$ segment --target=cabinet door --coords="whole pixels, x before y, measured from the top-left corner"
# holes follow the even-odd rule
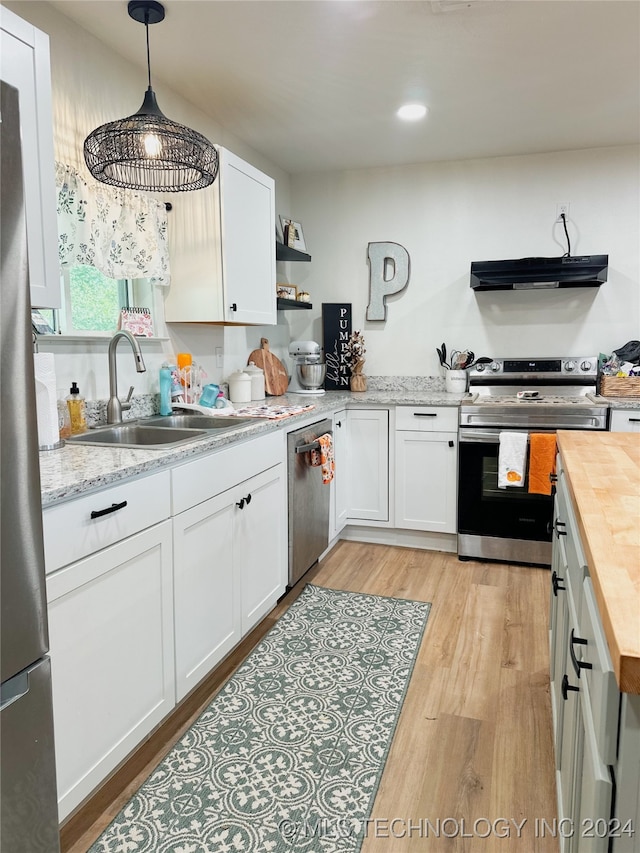
[[[273,607],[286,588],[287,576],[286,514],[287,510],[285,465],[280,464],[243,483],[235,492],[234,510],[235,570],[241,578],[241,630],[243,636]]]
[[[456,533],[456,515],[457,437],[455,433],[396,431],[395,526],[400,528],[448,533]]]
[[[611,412],[610,431],[640,432],[640,411],[624,410],[616,410]]]
[[[47,576],[47,587],[57,774],[60,820],[65,818],[175,706],[173,652],[171,548],[171,521],[166,521]]]
[[[61,293],[58,263],[56,205],[49,49],[49,37],[5,8],[0,6],[1,37],[0,46],[2,80],[19,90],[24,191],[29,260],[31,303],[34,307],[58,308],[61,304]]]
[[[347,440],[348,450],[348,518],[375,521],[387,521],[389,517],[389,483],[388,410],[377,410],[354,409],[347,412],[348,434]]]
[[[230,322],[248,324],[273,325],[277,324],[276,301],[275,233],[275,185],[272,179],[228,151],[220,148],[221,163],[219,181],[222,240],[224,292],[224,319]]]
[[[230,492],[225,492],[180,514],[173,519],[174,549],[176,692],[179,701],[240,641],[239,580],[234,568],[234,524],[235,508]]]
[[[341,410],[334,415],[333,422],[333,431],[335,470],[334,479],[331,485],[331,491],[332,507],[330,515],[331,523],[329,539],[334,539],[347,523],[348,511],[348,460],[347,437],[347,410]]]
[[[574,849],[580,853],[607,853],[609,846],[608,832],[610,824],[613,790],[612,779],[608,768],[600,758],[593,721],[590,709],[591,701],[587,685],[581,683],[580,705],[581,711],[579,721],[580,732],[578,740],[581,747],[576,763],[576,803]]]

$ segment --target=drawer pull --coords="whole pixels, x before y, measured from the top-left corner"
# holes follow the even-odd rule
[[[91,511],[90,516],[91,519],[95,519],[115,512],[127,506],[127,502],[126,500],[120,503],[113,503],[110,507],[97,511]]]
[[[558,477],[556,473],[550,473],[549,475],[549,479],[551,483],[556,483],[558,479]]]
[[[560,520],[561,519],[556,519],[554,526],[557,538],[561,536],[566,536],[567,534],[566,527],[566,523]]]
[[[560,585],[564,582],[564,579],[558,576],[555,570],[552,573],[552,586],[554,595],[557,597],[558,591],[562,591],[566,590],[566,587]]]
[[[453,440],[449,440],[448,442],[448,446],[451,448],[453,448],[455,447],[455,443]]]
[[[561,685],[561,690],[563,698],[566,701],[568,698],[568,691],[578,692],[581,690],[577,687],[571,686],[569,683],[568,678],[566,674],[564,674]]]
[[[635,418],[629,417],[628,419],[630,423],[638,423],[640,422],[640,418]]]
[[[414,412],[414,417],[437,417],[437,413],[422,413]]]
[[[588,662],[578,660],[575,653],[574,644],[583,645],[588,645],[588,641],[582,638],[576,637],[574,633],[574,629],[571,629],[570,640],[570,654],[573,666],[577,676],[580,677],[580,673],[581,669],[592,669],[592,664]]]

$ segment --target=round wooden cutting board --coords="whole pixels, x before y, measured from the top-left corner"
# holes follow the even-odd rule
[[[265,338],[261,338],[261,348],[251,352],[247,363],[253,361],[255,365],[264,371],[265,387],[266,394],[274,396],[285,394],[289,384],[289,378],[286,369],[282,363],[269,349],[269,341]]]

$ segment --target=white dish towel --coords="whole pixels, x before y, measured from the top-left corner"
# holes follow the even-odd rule
[[[514,432],[502,431],[499,437],[498,482],[498,488],[519,487],[524,486],[527,448],[527,434],[523,432]]]

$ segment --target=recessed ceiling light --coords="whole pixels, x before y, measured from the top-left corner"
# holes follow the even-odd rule
[[[396,115],[403,120],[412,121],[424,118],[427,113],[427,107],[422,104],[413,103],[411,104],[406,104],[399,108]]]

